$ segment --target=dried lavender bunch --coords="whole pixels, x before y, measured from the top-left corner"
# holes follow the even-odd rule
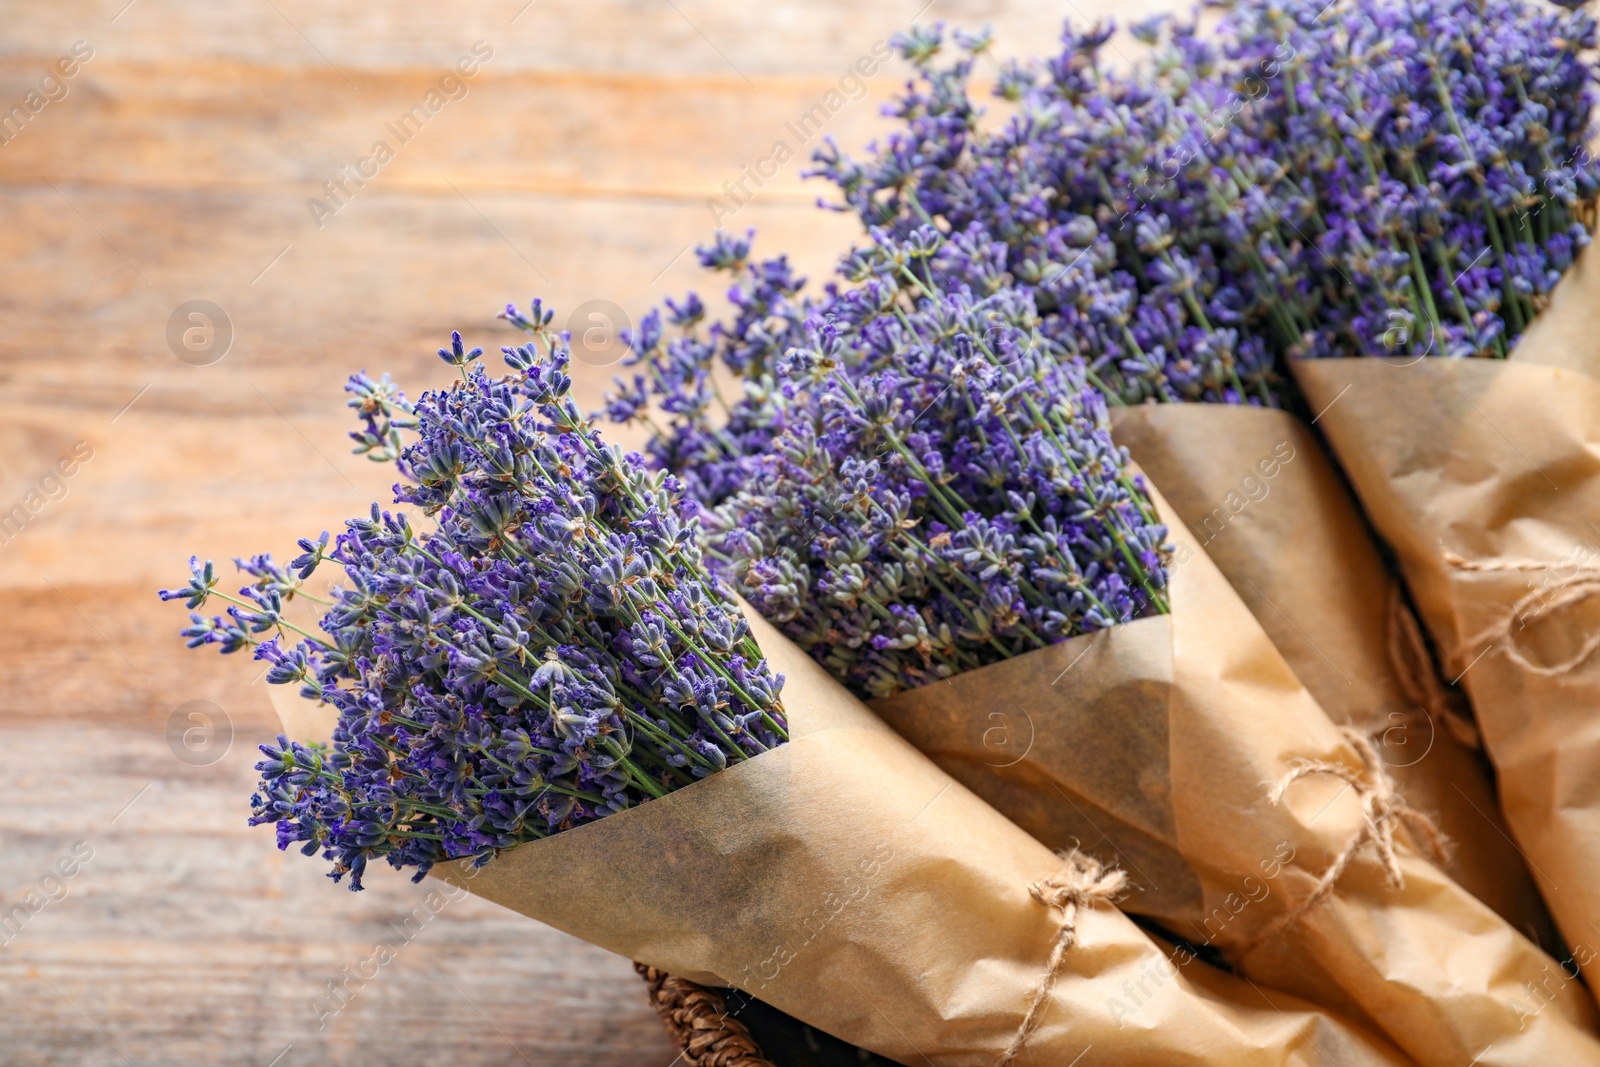
[[[1587,150],[1596,91],[1595,69],[1584,51],[1595,47],[1595,19],[1585,11],[1513,0],[1239,0],[1221,27],[1227,50],[1239,62],[1250,63],[1269,50],[1292,50],[1300,59],[1239,122],[1312,186],[1317,211],[1304,224],[1316,254],[1303,257],[1302,269],[1324,295],[1314,326],[1328,341],[1311,354],[1504,356],[1547,301],[1550,291],[1590,236],[1585,224],[1600,186],[1600,170]]]
[[[280,848],[299,842],[307,856],[320,849],[355,890],[371,857],[424,873],[437,861],[470,856],[484,864],[499,851],[626,809],[770,749],[787,739],[779,688],[737,605],[703,565],[695,510],[675,478],[647,472],[642,457],[605,445],[568,394],[568,337],[552,334],[537,302],[534,343],[504,350],[511,375],[492,379],[456,335],[440,356],[460,368],[461,382],[409,403],[390,383],[356,375],[348,388],[368,426],[355,435],[359,451],[395,450],[401,426],[417,437],[398,452],[397,503],[413,505],[435,521],[429,533],[375,506],[337,538],[301,541],[304,554],[284,569],[262,555],[239,564],[254,580],[235,596],[219,591],[213,564],[192,562],[189,585],[160,594],[198,609],[215,597],[231,604],[222,617],[193,616],[189,644],[253,649],[275,684],[295,683],[339,713],[331,748],[280,739],[265,752],[251,824],[276,823]],[[327,602],[320,633],[307,632],[283,616],[285,602],[309,595],[302,583],[328,559],[344,567],[346,582]]]
[[[832,180],[864,222],[898,230],[931,223],[948,233],[983,232],[1004,244],[1003,274],[990,284],[1016,284],[1030,292],[1043,317],[1041,330],[1065,349],[1085,359],[1091,378],[1113,402],[1190,401],[1278,404],[1287,390],[1260,330],[1267,323],[1299,344],[1309,333],[1307,304],[1314,296],[1292,271],[1299,244],[1294,222],[1308,210],[1307,198],[1265,148],[1232,119],[1282,61],[1269,49],[1241,89],[1222,79],[1217,53],[1190,25],[1174,24],[1161,45],[1162,17],[1136,27],[1135,34],[1158,49],[1131,74],[1114,75],[1100,58],[1114,27],[1065,28],[1062,52],[1051,60],[1002,66],[995,89],[1010,117],[993,129],[972,97],[972,73],[989,40],[955,33],[955,56],[950,61],[942,27],[931,27],[897,39],[902,54],[916,65],[916,78],[889,112],[902,123],[866,161],[851,160],[830,143],[817,154],[818,173]]]
[[[848,263],[861,288],[836,304],[856,314],[811,315],[805,323],[806,343],[787,354],[783,428],[743,489],[723,504],[709,523],[736,583],[756,608],[860,696],[884,696],[1146,614],[1165,612],[1165,528],[1157,523],[1141,480],[1110,438],[1103,396],[1089,384],[1083,367],[1040,332],[1037,313],[1026,293],[1005,287],[988,296],[943,287],[934,261],[946,243],[929,227],[900,242],[881,230]]]

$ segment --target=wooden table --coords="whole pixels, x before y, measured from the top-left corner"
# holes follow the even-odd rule
[[[540,294],[563,315],[591,300],[637,312],[706,281],[689,250],[715,227],[760,228],[759,249],[786,249],[815,278],[852,239],[852,220],[811,207],[824,188],[799,176],[821,132],[859,149],[881,124],[876,108],[905,76],[897,60],[830,99],[848,70],[913,17],[996,27],[1005,51],[1046,49],[1074,5],[1029,0],[785,0],[551,0],[326,6],[302,0],[11,0],[0,7],[0,123],[19,105],[0,147],[0,694],[0,912],[23,916],[0,929],[0,1060],[9,1065],[668,1064],[674,1056],[628,962],[480,900],[467,899],[400,933],[427,890],[385,870],[359,895],[331,886],[320,863],[274,850],[270,831],[244,826],[256,747],[277,725],[252,664],[183,650],[181,606],[158,603],[154,589],[182,581],[185,557],[293,552],[293,542],[388,498],[389,473],[348,453],[341,381],[351,370],[391,371],[413,392],[449,378],[432,353],[455,327],[492,352],[513,335],[494,312]],[[396,956],[332,1015],[323,996],[384,942]],[[580,365],[579,395],[593,403],[616,368]],[[78,843],[80,862],[70,879],[51,873]],[[210,346],[189,302],[210,302]],[[798,157],[775,168],[766,162],[780,140]]]

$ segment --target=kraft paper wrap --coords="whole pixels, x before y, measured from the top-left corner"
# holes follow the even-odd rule
[[[1409,693],[1391,661],[1391,641],[1405,647],[1395,615],[1398,591],[1356,504],[1314,431],[1290,413],[1254,407],[1204,404],[1149,404],[1112,410],[1116,439],[1155,483],[1307,689],[1331,719],[1373,737],[1389,770],[1411,805],[1431,813],[1455,846],[1444,868],[1458,883],[1551,953],[1559,954],[1560,940],[1524,863],[1505,827],[1484,756],[1462,741],[1458,722],[1439,721]],[[1401,651],[1402,667],[1446,700],[1431,661],[1409,662]]]
[[[1278,935],[1250,944],[1306,895],[1362,824],[1357,791],[1326,778],[1303,779],[1275,806],[1268,791],[1298,759],[1331,762],[1362,773],[1360,756],[1297,679],[1250,613],[1159,495],[1153,494],[1179,552],[1170,576],[1171,615],[1137,620],[873,703],[874,710],[955,777],[1044,844],[1118,856],[1139,887],[1121,906],[1159,921],[1178,936],[1220,949],[1245,977],[1375,1024],[1420,1064],[1442,1066],[1600,1063],[1594,1006],[1541,950],[1418,853],[1402,831],[1398,851],[1404,886],[1391,887],[1370,844],[1355,855],[1330,897]]]
[[[467,890],[613,951],[704,984],[736,986],[816,1028],[903,1063],[941,1067],[991,1067],[1011,1040],[1041,979],[1061,918],[1031,897],[1029,885],[1063,870],[1062,861],[916,752],[794,646],[746,609],[772,667],[788,676],[783,693],[793,741],[637,808],[505,852],[479,870],[465,863],[436,866],[433,873]],[[1114,907],[1103,904],[1078,910],[1076,933],[1040,1024],[1016,1062],[1079,1067],[1212,1064],[1311,1067],[1402,1067],[1410,1061],[1382,1037],[1278,991],[1267,992],[1192,958],[1178,967],[1165,950]],[[294,720],[297,697],[273,699]]]
[[[1373,524],[1393,549],[1447,671],[1466,690],[1498,778],[1502,809],[1532,873],[1591,988],[1600,991],[1600,672],[1600,657],[1582,653],[1600,626],[1600,601],[1593,597],[1600,572],[1600,365],[1600,259],[1589,250],[1557,287],[1550,306],[1517,345],[1510,359],[1335,359],[1295,364],[1294,372]]]

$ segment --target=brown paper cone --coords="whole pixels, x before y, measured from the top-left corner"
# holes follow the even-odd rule
[[[902,1063],[943,1067],[991,1067],[1011,1042],[1041,979],[1062,919],[1030,896],[1030,884],[1063,871],[1062,861],[936,768],[760,618],[752,618],[756,636],[775,668],[788,676],[783,694],[793,737],[789,744],[637,808],[504,853],[479,870],[465,863],[442,865],[432,872],[446,881],[616,952],[702,983],[737,986],[812,1026]],[[1402,1067],[1410,1061],[1383,1039],[1287,995],[1266,993],[1184,954],[1180,965],[1114,907],[1102,904],[1078,910],[1074,936],[1037,1028],[1019,1054],[1018,1064]]]
[[[1600,569],[1600,258],[1586,253],[1557,289],[1551,304],[1507,360],[1426,358],[1410,360],[1338,359],[1295,364],[1295,373],[1372,522],[1398,555],[1406,580],[1449,674],[1466,689],[1498,778],[1502,809],[1531,871],[1592,990],[1600,988],[1600,662],[1585,646],[1600,626]]]
[[[1397,861],[1404,885],[1392,888],[1372,846],[1357,850],[1329,898],[1274,936],[1259,940],[1303,899],[1363,826],[1359,791],[1322,777],[1300,781],[1274,806],[1268,791],[1299,760],[1322,761],[1364,778],[1360,757],[1299,682],[1219,572],[1157,495],[1179,551],[1170,586],[1172,615],[1135,621],[874,703],[874,709],[954,776],[1047,845],[1116,849],[1141,889],[1122,906],[1160,921],[1180,936],[1220,947],[1248,977],[1373,1021],[1420,1063],[1450,1067],[1466,1064],[1600,1063],[1594,1008],[1581,991],[1560,982],[1540,1001],[1525,986],[1551,982],[1557,964],[1402,840]]]
[[[1464,732],[1449,714],[1430,659],[1408,655],[1396,586],[1349,491],[1313,431],[1289,413],[1260,408],[1205,404],[1151,405],[1113,409],[1116,439],[1155,483],[1313,697],[1333,720],[1373,737],[1388,768],[1411,805],[1432,814],[1455,848],[1443,867],[1458,883],[1549,952],[1560,953],[1560,941],[1531,877],[1505,827],[1484,756],[1458,739]],[[1435,698],[1417,700],[1418,688]]]

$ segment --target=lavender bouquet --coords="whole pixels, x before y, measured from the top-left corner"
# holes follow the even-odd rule
[[[213,565],[192,563],[190,584],[161,594],[199,608],[216,598],[230,603],[222,616],[195,615],[184,637],[229,653],[251,647],[275,684],[291,684],[338,714],[330,744],[280,739],[264,751],[252,823],[276,823],[279,846],[324,853],[357,889],[372,857],[434,875],[625,955],[702,982],[735,985],[818,1028],[902,1062],[1008,1062],[1021,1053],[1088,1062],[1201,1065],[1213,1056],[1310,1066],[1321,1056],[1373,1067],[1401,1062],[1381,1040],[1296,1002],[1261,1005],[1244,984],[1199,962],[1177,975],[1161,947],[1110,906],[1122,876],[1081,856],[1059,859],[922,758],[760,619],[747,619],[701,555],[694,507],[677,481],[606,445],[567,394],[567,337],[548,331],[549,313],[536,303],[526,321],[536,343],[504,351],[511,374],[491,378],[457,336],[440,355],[460,369],[461,382],[408,403],[387,379],[352,378],[352,404],[365,419],[356,450],[399,462],[396,500],[430,519],[428,531],[376,507],[335,539],[306,540],[288,568],[261,556],[239,562],[251,581],[235,595],[221,591]],[[1157,976],[1165,994],[1145,1027],[1124,1031],[1118,992],[1136,974]],[[306,582],[327,561],[344,567],[344,585],[320,602]],[[296,599],[326,608],[319,632],[288,618]]]
[[[1001,255],[995,242],[948,240],[926,225],[902,240],[881,229],[843,261],[841,286],[809,306],[800,343],[777,363],[768,454],[739,460],[746,487],[726,497],[707,520],[715,563],[757,609],[941,766],[1047,845],[1100,842],[1127,863],[1140,890],[1129,906],[1203,948],[1219,949],[1249,974],[1332,1003],[1355,1002],[1427,1063],[1479,1052],[1527,1022],[1507,1000],[1549,960],[1417,853],[1394,852],[1393,835],[1405,823],[1428,845],[1434,825],[1397,799],[1372,824],[1382,843],[1369,855],[1358,803],[1340,819],[1266,803],[1262,783],[1311,765],[1355,784],[1358,798],[1393,789],[1379,759],[1359,737],[1348,741],[1300,685],[1246,609],[1185,532],[1168,539],[1163,506],[1111,438],[1104,396],[1091,384],[1084,361],[1046,336],[1030,291],[1001,285],[986,297],[961,283]],[[1431,960],[1451,991],[1395,976],[1374,983],[1374,947],[1351,942],[1351,924],[1414,930],[1421,945],[1442,921],[1466,967]],[[1521,1037],[1520,1051],[1588,1059],[1600,1054],[1587,1004],[1571,989]],[[1308,974],[1305,959],[1331,954],[1337,964]],[[1244,884],[1255,909],[1241,916]]]
[[[1291,369],[1375,528],[1392,547],[1448,676],[1464,686],[1497,775],[1502,811],[1570,948],[1561,979],[1600,982],[1600,960],[1593,948],[1600,904],[1600,805],[1587,785],[1600,771],[1600,746],[1590,740],[1600,688],[1594,633],[1596,475],[1600,473],[1595,428],[1600,405],[1596,270],[1586,227],[1600,183],[1589,151],[1595,98],[1594,23],[1588,12],[1506,0],[1484,5],[1437,3],[1339,5],[1325,21],[1300,5],[1245,4],[1230,17],[1231,49],[1243,53],[1274,35],[1306,53],[1304,73],[1246,121],[1291,138],[1328,225],[1306,270],[1328,294],[1318,328],[1343,341],[1334,352],[1351,358],[1296,361]]]
[[[609,400],[615,421],[643,420],[651,429],[649,452],[659,468],[688,475],[711,528],[712,563],[732,575],[755,607],[862,697],[884,696],[1139,616],[1165,612],[1163,528],[1156,520],[1139,478],[1110,439],[1106,399],[1090,384],[1084,364],[1042,332],[1031,294],[1008,286],[987,297],[938,291],[953,275],[971,279],[998,267],[996,242],[950,241],[925,226],[902,242],[886,231],[848,257],[821,299],[804,300],[785,259],[749,264],[750,240],[722,235],[698,252],[703,266],[743,276],[730,292],[735,318],[698,333],[706,308],[695,295],[668,306],[680,337],[664,339],[660,311],[650,312],[630,339],[639,372]],[[730,406],[715,385],[719,366],[743,376],[744,394]],[[659,427],[648,410],[653,398],[670,421]],[[529,318],[510,308],[504,316],[526,330]]]
[[[827,148],[818,167],[866,223],[906,230],[931,223],[957,243],[992,234],[998,248],[977,272],[948,257],[946,269],[985,290],[1007,283],[1029,293],[1042,313],[1040,331],[1081,357],[1110,404],[1115,431],[1247,604],[1297,675],[1335,721],[1383,738],[1383,759],[1413,801],[1435,812],[1457,845],[1448,868],[1464,887],[1546,945],[1559,946],[1532,878],[1507,834],[1482,832],[1496,805],[1492,783],[1474,753],[1477,733],[1446,689],[1348,494],[1312,436],[1295,418],[1242,406],[1299,405],[1283,363],[1347,351],[1499,355],[1516,332],[1498,315],[1500,282],[1525,305],[1512,325],[1526,324],[1587,234],[1574,220],[1595,188],[1594,164],[1582,147],[1593,91],[1576,50],[1593,37],[1587,16],[1516,3],[1435,13],[1454,18],[1452,36],[1419,44],[1429,11],[1390,4],[1290,5],[1244,2],[1233,5],[1219,41],[1163,16],[1133,27],[1149,55],[1128,72],[1108,27],[1066,30],[1059,56],[999,67],[994,120],[977,101],[974,83],[990,42],[931,26],[899,42],[917,77],[889,111],[898,120],[878,151],[861,161]],[[1452,156],[1456,128],[1474,145],[1498,145],[1477,176]],[[1493,77],[1463,69],[1474,50]],[[1339,396],[1337,386],[1319,393],[1318,412]],[[1426,133],[1420,107],[1441,127]],[[1220,401],[1189,406],[1136,401]]]
[[[434,521],[426,534],[376,506],[331,543],[326,532],[285,568],[263,555],[237,563],[253,580],[235,596],[218,590],[213,564],[192,561],[189,585],[160,594],[198,609],[214,598],[230,603],[222,616],[193,615],[188,643],[230,653],[247,647],[268,664],[267,681],[294,685],[338,714],[331,746],[308,746],[285,739],[266,747],[252,824],[275,823],[280,847],[298,843],[307,855],[322,851],[355,890],[373,857],[424,876],[435,863],[468,856],[480,865],[509,848],[625,810],[776,747],[787,739],[778,677],[763,659],[736,604],[703,567],[694,518],[675,479],[652,477],[639,457],[602,444],[568,395],[567,352],[546,332],[544,353],[534,344],[507,351],[511,376],[492,380],[457,335],[441,356],[461,369],[461,383],[409,402],[387,381],[354,375],[348,388],[367,425],[356,437],[366,450],[393,448],[406,479],[395,496]],[[328,602],[309,593],[304,584],[324,561],[342,566],[346,582]],[[319,634],[285,619],[285,605],[299,598],[325,606]],[[396,449],[400,427],[416,430],[416,441]]]
[[[770,454],[754,462],[746,488],[730,497],[712,520],[716,545],[754,606],[857,693],[880,698],[1138,617],[1166,612],[1164,534],[1138,476],[1111,441],[1104,400],[1087,382],[1083,369],[1037,333],[1037,314],[1027,296],[1009,289],[986,298],[934,290],[919,272],[940,241],[926,229],[900,244],[885,234],[853,256],[848,269],[867,278],[857,309],[877,312],[856,322],[815,315],[805,323],[806,343],[786,355],[783,426]]]

